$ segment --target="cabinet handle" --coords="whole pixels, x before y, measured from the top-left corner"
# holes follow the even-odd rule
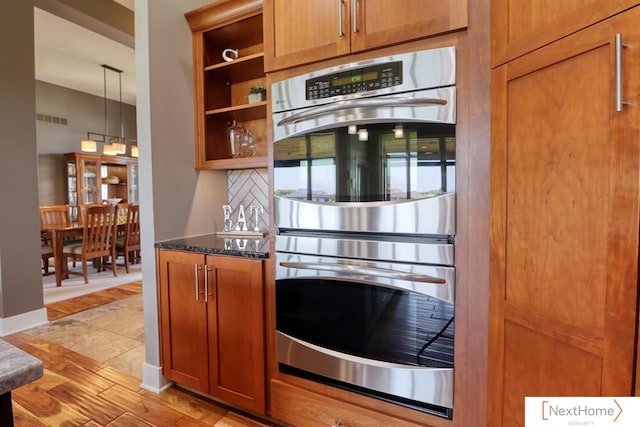
[[[338,29],[338,33],[339,37],[343,37],[344,36],[343,25],[343,12],[342,8],[343,0],[337,0],[338,6],[338,18],[339,22]]]
[[[204,278],[205,284],[205,303],[208,303],[209,300],[208,297],[213,295],[209,295],[209,282],[208,278],[209,278],[210,267],[207,265],[204,266],[205,274]]]
[[[622,67],[622,49],[629,46],[622,42],[622,36],[620,32],[615,35],[615,59],[616,97],[616,112],[621,112],[624,105],[629,103],[623,101],[623,93],[622,86],[623,82]]]
[[[352,10],[351,12],[353,16],[353,33],[357,33],[358,31],[358,0],[352,0]]]
[[[196,263],[194,266],[195,278],[195,300],[198,301],[199,301],[199,267]]]

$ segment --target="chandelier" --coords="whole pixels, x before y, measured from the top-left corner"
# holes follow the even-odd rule
[[[123,71],[102,63],[103,71],[104,107],[104,133],[92,132],[87,132],[87,139],[81,141],[81,151],[86,152],[97,152],[97,143],[103,144],[103,154],[108,155],[114,155],[125,154],[127,149],[127,145],[131,145],[131,153],[132,157],[138,157],[138,148],[134,139],[124,137],[123,105],[122,102],[122,73]],[[120,136],[108,135],[107,93],[107,89],[106,76],[107,70],[118,73],[119,83],[119,104],[120,126]]]

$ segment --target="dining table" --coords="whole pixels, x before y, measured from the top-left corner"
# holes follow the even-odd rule
[[[63,251],[64,242],[74,240],[82,240],[83,234],[84,226],[76,222],[65,225],[54,225],[49,228],[40,230],[42,237],[51,241],[52,251],[54,260],[54,264],[56,287],[60,287],[63,280],[69,277],[67,268],[66,257],[62,255]],[[118,229],[116,233],[120,234],[125,232],[126,222],[118,219],[117,225]]]

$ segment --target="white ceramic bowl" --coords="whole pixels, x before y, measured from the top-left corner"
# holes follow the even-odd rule
[[[121,202],[122,200],[122,198],[109,198],[104,200],[109,204],[117,204]]]

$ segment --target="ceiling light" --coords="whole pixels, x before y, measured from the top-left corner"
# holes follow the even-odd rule
[[[135,142],[135,139],[128,139],[124,137],[123,105],[122,100],[122,70],[117,69],[103,63],[104,110],[104,133],[87,132],[87,140],[81,141],[81,150],[87,152],[96,152],[98,142],[103,144],[103,154],[112,155],[125,154],[127,149],[126,147],[127,143]],[[121,131],[119,136],[108,135],[107,93],[106,74],[107,70],[113,71],[118,73],[119,81],[119,98],[120,120]]]
[[[132,146],[131,147],[131,156],[136,158],[139,157],[139,153],[138,146],[134,145]]]
[[[353,135],[357,133],[357,126],[355,125],[349,125],[348,128],[348,134]]]
[[[395,125],[394,132],[395,138],[404,138],[403,127],[402,125],[397,125],[396,127]]]
[[[118,153],[114,147],[113,148],[113,144],[104,144],[103,149],[103,154],[108,155],[117,155]]]
[[[111,146],[116,153],[119,154],[125,154],[126,152],[126,146],[124,143],[118,142],[120,141],[116,139],[115,142],[113,142],[112,141]]]
[[[358,139],[361,141],[368,141],[368,131],[365,129],[361,129],[359,130],[358,131]]]
[[[95,140],[90,139],[86,139],[81,141],[81,151],[86,152],[96,152],[97,150],[97,144]]]

